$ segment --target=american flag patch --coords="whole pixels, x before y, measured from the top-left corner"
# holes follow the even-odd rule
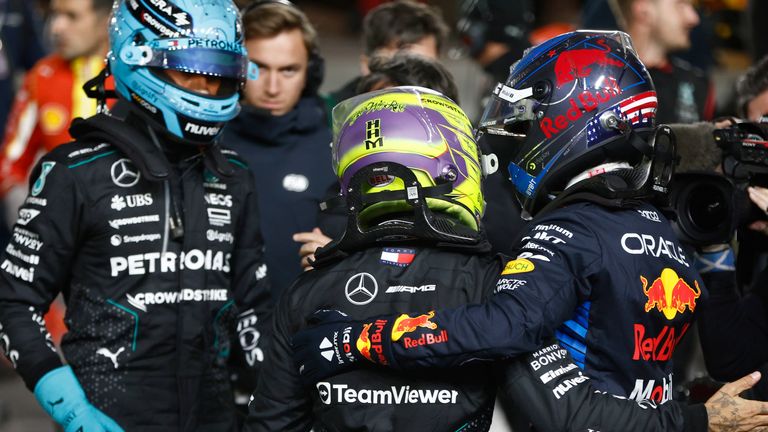
[[[655,91],[649,91],[630,97],[619,103],[620,110],[624,118],[633,124],[650,122],[656,111],[657,107],[657,99]]]
[[[388,248],[383,248],[380,259],[381,263],[401,267],[407,267],[414,259],[416,251],[412,249]]]

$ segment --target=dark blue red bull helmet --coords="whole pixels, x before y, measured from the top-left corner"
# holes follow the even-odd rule
[[[523,210],[523,217],[529,218],[549,202],[575,178],[586,178],[615,169],[642,171],[630,187],[640,188],[649,177],[651,154],[636,145],[637,138],[649,137],[655,128],[656,93],[649,74],[634,50],[629,36],[623,32],[577,31],[561,35],[528,50],[512,67],[507,81],[497,85],[480,122],[479,132],[510,137],[510,145],[516,146],[508,169]]]

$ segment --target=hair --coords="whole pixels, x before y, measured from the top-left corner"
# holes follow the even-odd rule
[[[278,3],[266,3],[245,10],[243,21],[244,32],[246,40],[257,38],[271,38],[283,32],[297,29],[301,31],[304,43],[308,53],[316,52],[319,48],[317,32],[305,14],[296,7]]]
[[[113,6],[114,0],[92,0],[91,5],[92,3],[92,9],[97,12],[104,13],[110,13]]]
[[[458,104],[458,90],[452,75],[441,63],[417,54],[403,52],[399,52],[392,56],[374,56],[369,63],[370,74],[362,78],[357,87],[358,94],[369,92],[379,83],[384,83],[388,86],[422,86],[440,92]]]
[[[630,22],[632,21],[632,5],[637,0],[608,0],[608,4],[615,18],[620,29],[627,30]]]
[[[438,51],[440,51],[445,43],[449,30],[439,11],[427,5],[407,0],[397,0],[392,2],[383,4],[370,11],[366,16],[363,22],[363,37],[366,55],[373,55],[377,49],[387,47],[393,44],[399,47],[415,43],[428,36],[435,36]]]
[[[749,68],[745,74],[739,78],[736,85],[737,103],[737,111],[740,116],[746,116],[747,109],[747,105],[760,94],[768,90],[768,56],[765,56],[756,63],[756,64]]]

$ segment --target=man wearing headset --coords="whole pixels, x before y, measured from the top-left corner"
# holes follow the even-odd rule
[[[258,191],[258,201],[266,249],[266,262],[271,272],[270,278],[275,299],[301,272],[299,250],[300,245],[293,240],[293,235],[300,232],[310,236],[317,225],[318,205],[335,179],[330,168],[330,154],[328,148],[331,138],[323,103],[316,93],[323,79],[324,62],[320,55],[316,31],[303,13],[288,0],[256,0],[243,10],[245,42],[249,58],[260,67],[260,78],[247,83],[243,100],[243,110],[230,124],[224,132],[225,142],[240,153],[254,173]]]
[[[254,78],[258,71],[245,55],[238,12],[230,0],[177,0],[173,2],[116,2],[111,23],[109,64],[124,118],[105,114],[74,121],[70,131],[76,142],[58,147],[43,158],[32,173],[30,191],[12,233],[12,240],[0,259],[0,346],[48,414],[67,431],[229,431],[237,429],[226,364],[232,333],[236,331],[247,365],[259,368],[271,306],[255,206],[253,177],[234,152],[219,147],[220,130],[238,111],[238,93],[247,75]],[[57,293],[62,292],[68,307],[66,319],[69,329],[61,347],[68,366],[63,366],[44,326],[43,315]]]

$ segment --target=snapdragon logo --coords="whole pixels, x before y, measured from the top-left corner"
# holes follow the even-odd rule
[[[408,386],[401,387],[393,386],[387,389],[354,389],[345,384],[333,384],[326,382],[318,382],[316,386],[322,403],[327,405],[334,404],[347,404],[351,403],[364,404],[394,405],[413,404],[456,404],[458,395],[457,390],[439,389],[412,389]]]
[[[195,249],[177,255],[171,251],[161,255],[159,252],[132,255],[125,257],[110,257],[111,277],[117,277],[126,272],[130,275],[142,275],[146,274],[174,272],[178,270],[198,270],[202,269],[230,273],[230,260],[231,254],[220,251],[213,251],[209,250],[203,251]]]

